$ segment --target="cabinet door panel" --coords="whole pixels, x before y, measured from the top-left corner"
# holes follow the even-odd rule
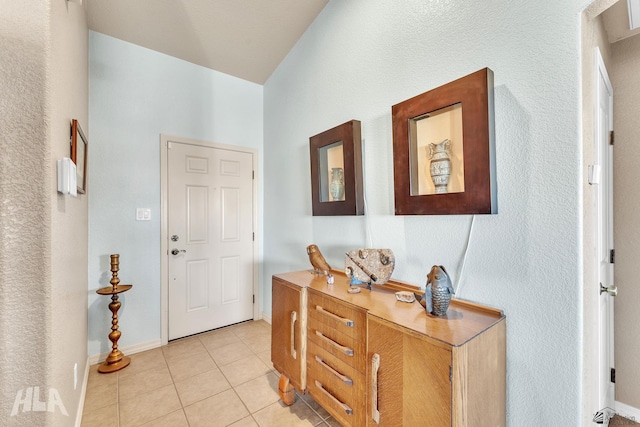
[[[368,426],[395,426],[402,425],[403,409],[402,401],[404,400],[403,391],[404,376],[403,371],[403,341],[402,334],[371,317],[368,322],[368,332],[369,336],[367,366],[367,385],[368,389],[367,410]],[[372,363],[374,355],[378,355],[380,363],[378,368],[374,370]]]
[[[452,361],[450,350],[432,344],[409,334],[403,334],[403,366],[404,384],[403,417],[405,425],[416,425],[437,427],[450,425],[451,413],[451,392],[450,369]]]
[[[406,330],[370,315],[368,323],[368,349],[367,384],[369,391],[367,417],[369,426],[385,426],[414,425],[441,427],[451,425],[451,384],[450,379],[451,351],[444,347],[435,345],[418,337]],[[375,354],[379,356],[379,366],[376,370],[372,363]]]
[[[302,331],[305,323],[306,315],[301,304],[304,289],[274,278],[272,285],[272,335],[271,358],[276,370],[287,377],[297,390],[303,391],[306,386],[305,381],[306,364],[305,355],[306,344]]]

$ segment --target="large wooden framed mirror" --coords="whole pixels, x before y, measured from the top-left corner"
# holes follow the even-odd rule
[[[462,214],[497,214],[497,199],[495,165],[493,72],[486,68],[392,106],[394,170],[395,215]]]

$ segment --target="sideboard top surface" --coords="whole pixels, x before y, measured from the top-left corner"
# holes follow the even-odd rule
[[[427,314],[424,308],[416,301],[412,303],[399,302],[395,297],[394,291],[386,289],[382,286],[374,286],[371,291],[361,287],[361,293],[351,294],[346,291],[350,288],[349,280],[342,272],[332,271],[334,278],[334,285],[328,285],[325,276],[316,274],[309,270],[298,271],[274,275],[274,277],[302,287],[313,289],[323,294],[334,297],[360,308],[367,310],[369,314],[399,325],[431,338],[453,346],[460,346],[505,318],[503,311],[453,298],[446,316],[440,317]]]

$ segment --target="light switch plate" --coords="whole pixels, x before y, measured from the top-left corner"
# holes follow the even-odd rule
[[[151,218],[151,210],[147,208],[137,208],[136,211],[136,220],[141,221],[149,221]]]

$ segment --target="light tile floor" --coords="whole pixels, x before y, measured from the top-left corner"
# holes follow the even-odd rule
[[[309,396],[296,396],[296,402],[290,406],[283,405],[277,393],[279,374],[273,369],[270,359],[271,329],[269,324],[262,320],[245,322],[172,342],[163,347],[131,355],[131,364],[121,371],[109,374],[97,373],[97,364],[90,368],[82,421],[82,427],[124,427],[143,426],[166,427],[232,426],[237,427],[340,426],[335,420]]]

